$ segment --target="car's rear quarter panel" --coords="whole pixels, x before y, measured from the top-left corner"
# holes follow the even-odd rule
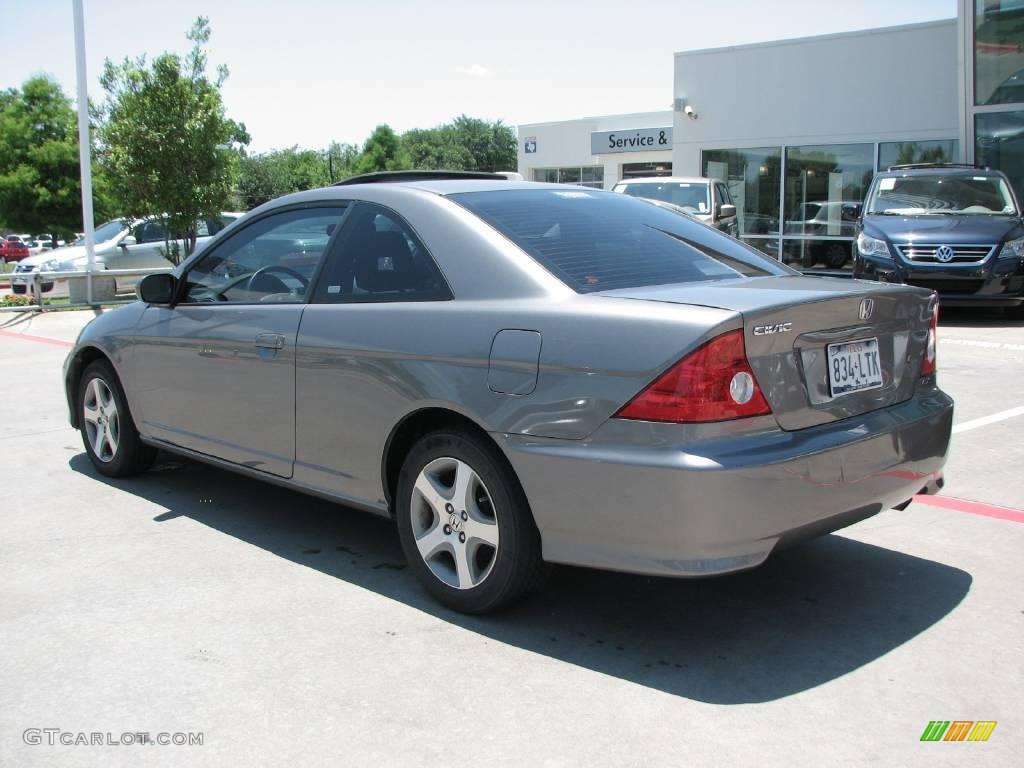
[[[424,408],[439,407],[461,414],[489,432],[531,435],[570,440],[582,440],[606,421],[670,363],[714,333],[740,324],[740,316],[727,311],[574,295],[562,300],[536,298],[495,302],[444,302],[312,305],[305,310],[299,334],[296,380],[296,480],[317,488],[374,503],[385,500],[380,462],[390,433],[406,416]],[[489,359],[495,335],[503,329],[535,330],[542,337],[536,388],[528,395],[502,394],[488,386]]]

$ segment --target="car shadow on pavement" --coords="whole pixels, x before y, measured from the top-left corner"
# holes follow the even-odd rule
[[[421,589],[405,565],[393,522],[194,462],[163,454],[154,470],[138,478],[113,481],[96,473],[84,453],[69,460],[71,469],[167,508],[153,519],[156,525],[183,516],[303,566],[345,581],[497,641],[678,696],[713,704],[736,704],[771,701],[804,691],[848,674],[908,642],[950,613],[967,594],[973,578],[959,569],[833,534],[772,557],[764,566],[745,574],[702,580],[656,578],[556,566],[543,590],[495,616],[469,617],[441,608]]]

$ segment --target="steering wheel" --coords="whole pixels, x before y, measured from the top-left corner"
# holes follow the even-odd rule
[[[304,294],[309,284],[308,279],[298,272],[290,268],[278,265],[270,265],[257,269],[249,278],[245,290],[253,292],[255,282],[259,276],[275,271],[283,273],[298,280],[301,285]]]

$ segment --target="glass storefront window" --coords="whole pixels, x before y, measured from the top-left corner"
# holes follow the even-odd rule
[[[781,148],[777,147],[764,148],[709,150],[702,152],[702,167],[704,176],[719,179],[725,183],[737,207],[740,236],[777,235],[779,231]],[[751,240],[752,245],[761,249],[763,244],[756,244]],[[773,244],[772,255],[777,253]]]
[[[975,0],[974,29],[974,48],[975,104],[980,105],[1024,103],[1024,4],[1018,0]]]
[[[582,167],[581,184],[584,186],[602,188],[604,176],[604,166],[594,166],[592,167]]]
[[[604,166],[588,166],[586,167],[539,168],[533,169],[533,180],[542,182],[570,184],[601,189],[603,188]]]
[[[562,168],[558,169],[559,175],[559,183],[568,184],[573,184],[578,185],[581,181],[581,168],[577,167],[573,168]]]
[[[1019,199],[1024,199],[1024,111],[1004,112],[980,114],[975,115],[975,154],[977,164],[1003,171],[1009,179]]]
[[[894,165],[898,165],[918,163],[952,163],[957,162],[958,154],[958,141],[954,139],[948,140],[934,140],[879,143],[878,170],[883,171]]]
[[[774,259],[778,259],[778,252],[779,242],[777,238],[745,237],[741,237],[742,241],[748,245],[764,253]]]
[[[834,270],[847,269],[852,269],[852,258],[854,244],[852,240],[826,240],[792,239],[786,238],[783,243],[783,262],[797,269],[805,270],[818,269]]]
[[[848,144],[795,147],[787,149],[784,192],[783,261],[804,269],[835,269],[852,267],[848,258],[866,191],[873,177],[874,144]],[[829,242],[823,238],[843,238]],[[795,239],[813,237],[821,240]]]
[[[624,163],[621,167],[621,179],[625,180],[633,178],[672,176],[672,164],[669,160],[665,162],[631,163]]]

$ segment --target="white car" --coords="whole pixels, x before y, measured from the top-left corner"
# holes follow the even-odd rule
[[[729,234],[736,236],[738,232],[737,208],[724,182],[705,177],[643,177],[623,180],[615,184],[612,191],[632,196],[669,203],[679,207],[686,213],[703,222]]]
[[[116,219],[95,228],[95,261],[98,269],[148,269],[174,266],[165,256],[167,243],[163,224],[158,218],[140,220]],[[33,272],[84,271],[89,263],[84,241],[76,244],[42,252],[20,261],[10,279],[13,293],[25,294],[31,285]],[[205,217],[199,221],[197,247],[243,214],[236,212],[222,212],[219,217]],[[120,280],[117,286],[119,291],[132,290],[139,277],[127,277]],[[44,282],[41,287],[43,292],[52,292],[56,282]],[[184,253],[184,240],[170,240]]]

